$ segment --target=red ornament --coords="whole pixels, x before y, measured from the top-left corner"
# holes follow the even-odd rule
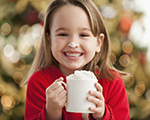
[[[120,30],[124,33],[128,33],[130,29],[132,24],[132,20],[128,17],[125,17],[121,19],[120,24]]]
[[[23,19],[25,23],[30,25],[41,22],[38,17],[39,12],[38,14],[38,12],[33,10],[34,11],[32,11],[25,13]]]

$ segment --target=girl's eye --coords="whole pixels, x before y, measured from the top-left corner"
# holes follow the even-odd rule
[[[63,33],[57,35],[59,36],[63,36],[64,37],[65,36],[69,36],[67,34]]]
[[[82,34],[79,36],[84,37],[88,37],[88,35],[86,34]]]

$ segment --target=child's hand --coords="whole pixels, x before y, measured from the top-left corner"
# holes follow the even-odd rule
[[[97,91],[91,91],[93,90],[89,91],[89,94],[93,96],[88,96],[87,99],[89,101],[94,103],[95,105],[96,103],[96,108],[90,107],[89,110],[95,113],[92,113],[93,117],[96,119],[102,119],[104,116],[105,110],[105,106],[103,94],[102,95],[103,90],[102,86],[98,83],[96,83],[95,86],[97,89]]]
[[[59,79],[55,80],[55,82],[50,85],[46,90],[46,109],[47,113],[52,115],[52,114],[57,116],[59,116],[57,115],[62,113],[62,109],[64,106],[67,99],[67,92],[61,84],[61,81],[63,81],[63,79],[61,76]]]

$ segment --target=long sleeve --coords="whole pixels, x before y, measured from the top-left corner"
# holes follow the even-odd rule
[[[26,95],[26,99],[25,112],[25,120],[44,120],[46,119],[45,114],[45,105],[46,101],[45,96],[45,88],[44,88],[42,83],[38,81],[40,80],[38,79],[43,79],[44,82],[45,78],[42,76],[36,73],[30,78],[30,79],[28,83]]]
[[[47,87],[51,84],[57,79],[60,77],[64,77],[65,80],[65,76],[58,70],[56,66],[52,67],[54,68],[49,68],[44,70],[38,71],[33,74],[29,80],[27,87],[26,96],[25,113],[25,120],[46,120],[46,114],[45,116],[46,110],[45,112],[46,99],[46,95],[45,91]],[[82,117],[81,113],[72,113],[66,112],[65,106],[62,110],[62,120],[83,120]]]
[[[123,81],[120,75],[118,73],[115,79],[115,80],[107,82],[108,81],[104,80],[102,82],[103,89],[103,93],[105,100],[105,115],[103,119],[104,120],[128,120],[130,119],[129,112],[129,105],[127,96],[125,86]]]
[[[46,100],[46,96],[45,92],[46,88],[50,85],[57,79],[60,77],[64,77],[65,80],[65,76],[60,72],[56,66],[55,67],[46,69],[44,70],[38,71],[33,74],[29,80],[27,87],[26,95],[25,114],[25,120],[46,120],[46,114],[45,116],[46,111],[45,110]],[[125,88],[123,81],[120,76],[119,74],[118,74],[113,81],[107,81],[104,79],[99,79],[99,83],[102,85],[103,89],[103,95],[105,99],[105,115],[103,120],[129,120],[129,106]],[[66,112],[65,106],[62,110],[62,119],[65,120],[83,120],[82,118],[82,114],[80,113],[74,113]],[[94,120],[94,119],[90,113],[89,118],[89,120]]]

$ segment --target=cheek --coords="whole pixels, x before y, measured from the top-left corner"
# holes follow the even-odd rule
[[[86,52],[91,53],[95,53],[96,49],[96,42],[91,42],[93,43],[87,43],[83,44],[84,48],[86,51]]]

